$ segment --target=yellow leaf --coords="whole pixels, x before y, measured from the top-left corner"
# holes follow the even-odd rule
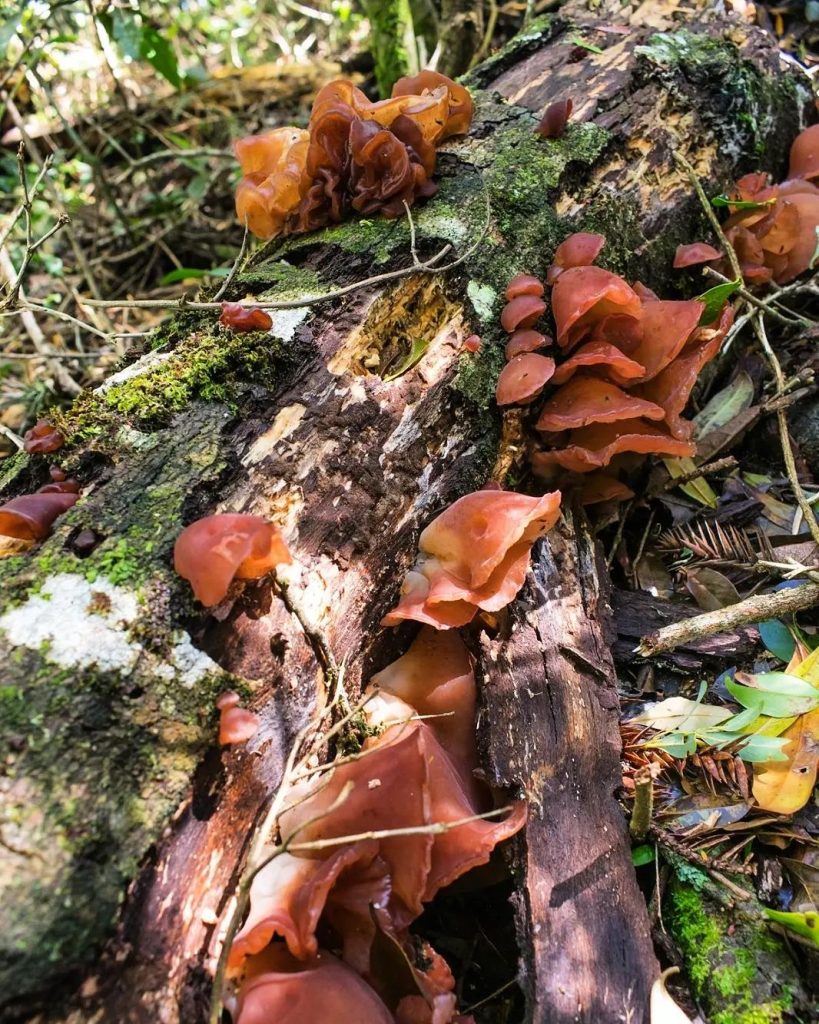
[[[758,764],[754,770],[753,794],[761,809],[782,814],[791,814],[802,808],[810,798],[816,781],[819,758],[819,708],[800,716],[783,735],[787,741],[782,749],[788,760]],[[807,665],[813,655],[802,664]]]
[[[800,678],[814,686],[819,688],[819,647],[806,657],[795,669],[792,674]]]

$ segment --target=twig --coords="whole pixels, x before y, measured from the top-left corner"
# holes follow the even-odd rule
[[[786,410],[777,406],[776,413],[782,450],[787,474],[796,499],[814,541],[819,545],[819,527],[814,512],[805,495],[799,480],[791,445]],[[777,397],[783,393],[786,383],[779,361],[768,340],[762,315],[758,314],[754,320],[754,324],[757,336],[774,373],[777,387]]]
[[[813,326],[815,321],[795,313],[786,315],[771,308],[778,298],[777,292],[764,299],[760,299],[743,287],[739,287],[736,292],[744,301],[767,314],[790,326],[800,325]],[[733,283],[729,279],[712,267],[705,267],[705,272],[722,283]]]
[[[243,308],[278,310],[296,309],[333,300],[359,290],[417,273],[445,273],[462,264],[475,252],[485,237],[491,222],[491,208],[487,194],[487,219],[478,237],[463,254],[446,264],[440,265],[439,261],[453,248],[449,243],[430,258],[418,264],[383,273],[319,295],[284,301],[266,300],[236,303]],[[83,300],[90,306],[101,308],[148,308],[202,311],[221,309],[221,303],[191,301],[185,295],[175,300],[109,300],[89,299]]]
[[[730,606],[683,620],[662,628],[643,637],[635,651],[644,657],[649,657],[675,648],[691,641],[730,631],[738,627],[756,623],[809,608],[819,602],[819,584],[811,583],[769,594],[757,595]]]
[[[734,280],[742,282],[743,277],[740,265],[733,246],[727,239],[720,223],[706,195],[694,168],[686,158],[679,152],[675,151],[673,155],[675,160],[685,171],[699,199],[705,213],[726,254],[734,274]]]
[[[18,449],[22,450],[24,447],[24,440],[10,428],[1,423],[0,424],[0,433],[11,441]]]
[[[635,788],[633,804],[629,827],[630,834],[634,840],[641,842],[647,834],[651,823],[653,812],[653,780],[650,765],[644,765],[635,772],[633,778]]]
[[[0,318],[22,315],[25,311],[38,312],[68,322],[105,340],[116,338],[137,338],[146,336],[151,332],[108,332],[81,320],[62,310],[40,305],[27,299],[19,300],[14,309],[4,311],[0,313]],[[77,356],[81,358],[97,358],[99,354],[93,355],[78,353]],[[54,356],[64,356],[64,353],[49,353]]]
[[[164,149],[136,159],[128,157],[129,163],[126,169],[113,179],[113,183],[118,185],[125,181],[135,171],[151,164],[165,160],[179,160],[199,158],[235,159],[230,151],[208,148],[192,148],[187,150],[181,149]]]
[[[249,232],[247,222],[245,222],[243,238],[240,250],[227,276],[213,298],[214,303],[220,301],[232,284],[240,266],[243,262],[246,254],[249,242]]]
[[[689,472],[667,481],[663,486],[663,491],[670,491],[682,485],[705,476],[709,474],[728,469],[734,469],[738,464],[737,460],[735,456],[727,456],[702,465]]]

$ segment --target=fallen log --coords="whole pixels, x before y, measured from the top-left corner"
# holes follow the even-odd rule
[[[669,3],[646,24],[646,7],[603,5],[593,13],[581,2],[534,24],[470,75],[478,112],[470,136],[447,144],[439,160],[440,194],[414,212],[419,256],[426,258],[450,244],[459,266],[435,275],[413,268],[406,221],[362,221],[270,245],[260,251],[226,297],[249,294],[303,303],[276,313],[272,332],[261,341],[226,335],[209,313],[182,313],[157,331],[151,349],[95,392],[81,396],[61,424],[69,438],[61,463],[84,487],[83,498],[37,550],[1,561],[0,657],[4,666],[3,733],[7,738],[0,845],[0,1013],[3,1020],[199,1023],[206,1010],[219,922],[224,916],[255,823],[279,774],[292,737],[323,702],[342,659],[353,692],[370,669],[397,654],[403,641],[380,629],[382,616],[413,559],[418,532],[433,514],[485,481],[493,466],[513,467],[521,462],[513,431],[499,454],[500,424],[490,398],[503,357],[498,324],[503,288],[518,269],[544,274],[555,246],[571,229],[600,230],[607,236],[606,265],[672,295],[676,280],[670,268],[676,244],[693,240],[704,227],[695,196],[674,166],[679,148],[713,191],[723,191],[738,172],[762,166],[777,170],[806,96],[793,77],[779,73],[777,52],[764,35],[739,23]],[[268,582],[237,586],[216,616],[203,613],[171,570],[171,547],[182,526],[211,510],[269,514],[284,525],[297,566],[274,592]],[[553,916],[565,936],[573,913],[590,914],[606,860],[578,861],[579,879],[555,874],[547,903],[533,903],[520,937],[535,1020],[569,1012],[543,968],[560,953],[545,942]],[[574,661],[572,679],[611,699],[606,714],[588,721],[589,732],[563,739],[599,750],[607,768],[567,832],[556,841],[576,849],[599,814],[592,793],[610,801],[611,720],[617,714],[607,668]],[[245,750],[220,752],[214,746],[214,697],[224,688],[239,688],[262,718],[262,729]],[[546,143],[534,131],[542,106],[570,92],[575,97],[575,120],[563,138]],[[0,476],[4,495],[21,493],[45,481],[47,461],[12,458]],[[638,1005],[652,967],[641,922],[634,918],[622,960],[639,971]],[[328,303],[312,303],[313,296],[397,269],[412,271],[392,282],[373,282]],[[555,616],[572,607],[578,625],[582,582],[569,573]],[[516,753],[494,741],[488,773],[503,778]],[[589,927],[582,963],[601,956],[612,935]],[[420,363],[393,378],[418,339],[428,343]],[[485,345],[477,359],[461,354],[464,336],[480,333]],[[633,908],[620,838],[614,871]],[[546,846],[549,810],[532,819]],[[579,975],[589,1007],[587,966]],[[569,828],[569,804],[556,804]]]

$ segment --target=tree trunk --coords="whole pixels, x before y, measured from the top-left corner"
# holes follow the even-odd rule
[[[572,4],[538,22],[469,76],[478,107],[470,135],[447,144],[439,159],[440,193],[414,212],[421,259],[450,244],[453,258],[480,242],[463,263],[445,275],[416,273],[323,303],[277,312],[270,337],[227,336],[208,314],[182,313],[161,329],[150,352],[75,404],[62,423],[70,441],[60,462],[84,484],[84,497],[37,550],[0,561],[0,657],[5,667],[0,716],[7,741],[0,855],[0,986],[3,1020],[29,1019],[199,1024],[206,1003],[216,937],[250,834],[294,735],[326,697],[328,662],[344,662],[350,690],[401,651],[406,638],[378,626],[414,556],[419,528],[452,500],[519,465],[515,417],[501,425],[490,400],[503,358],[498,316],[508,278],[522,269],[543,275],[556,245],[572,229],[606,233],[605,265],[670,295],[674,247],[702,236],[704,222],[689,185],[674,169],[672,150],[684,151],[712,190],[725,190],[737,173],[762,166],[777,172],[807,94],[779,65],[768,37],[737,23],[701,22],[669,0],[658,23],[646,28],[646,7]],[[582,739],[606,767],[569,816],[568,794],[544,787],[522,850],[591,835],[603,811],[611,827],[609,872],[636,918],[616,923],[626,951],[611,984],[619,986],[627,963],[638,972],[634,1022],[642,1019],[651,961],[611,797],[614,757],[612,676],[569,655],[574,686],[612,701],[585,721]],[[252,295],[297,300],[411,263],[408,224],[374,219],[268,245],[233,287],[230,298]],[[210,511],[266,514],[283,524],[297,563],[275,593],[267,583],[240,585],[211,616],[200,611],[171,569],[171,545],[183,525]],[[533,1020],[569,1020],[567,1008],[554,1002],[548,971],[576,913],[591,920],[584,965],[611,939],[593,927],[601,877],[595,867],[585,896],[578,878],[555,905],[561,879],[547,863],[550,890],[521,896],[521,937]],[[512,734],[503,735],[493,676],[485,671],[491,777],[517,783],[581,741],[575,729],[560,737],[564,691],[518,771]],[[246,749],[220,751],[214,747],[214,696],[227,687],[240,689],[262,717],[262,729]],[[582,622],[584,583],[573,573],[571,545],[555,548],[564,601],[552,608],[600,645],[600,624]],[[545,142],[533,131],[543,105],[567,94],[575,99],[575,117],[564,138]],[[45,482],[47,459],[15,457],[0,476],[8,496]],[[598,1005],[597,1024],[619,1021],[606,1001],[594,1003],[583,967],[584,1007]],[[430,343],[418,365],[392,379],[416,341]],[[530,637],[551,673],[550,634],[538,628]],[[474,330],[485,342],[478,357],[462,355],[459,342]],[[554,812],[571,832],[554,840],[545,824]],[[538,933],[540,908],[554,924]],[[93,550],[76,538],[93,529]]]

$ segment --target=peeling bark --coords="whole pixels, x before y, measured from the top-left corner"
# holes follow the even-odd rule
[[[680,146],[716,192],[743,170],[778,167],[783,138],[796,130],[801,98],[796,80],[779,72],[775,50],[761,33],[668,3],[661,25],[646,26],[641,7],[572,3],[536,24],[470,75],[478,109],[470,137],[446,144],[439,161],[440,194],[415,211],[419,253],[428,257],[448,242],[458,256],[481,234],[489,206],[490,228],[471,257],[447,275],[413,275],[327,303],[276,314],[270,336],[236,342],[205,317],[186,312],[159,331],[160,346],[94,394],[81,396],[65,423],[69,439],[62,464],[84,482],[84,497],[36,552],[1,561],[0,655],[6,667],[0,718],[9,749],[2,784],[6,807],[0,850],[0,1020],[24,1019],[199,1024],[208,993],[215,930],[249,839],[294,733],[327,697],[322,659],[345,660],[351,690],[402,649],[404,633],[387,634],[377,626],[413,559],[419,530],[444,506],[496,474],[520,469],[513,415],[503,425],[489,408],[504,342],[497,322],[504,285],[519,269],[543,274],[557,243],[571,230],[601,230],[609,240],[603,264],[673,295],[672,256],[677,244],[699,236],[702,215],[670,156]],[[252,295],[299,299],[410,263],[407,222],[354,222],[265,247],[226,298]],[[267,514],[283,524],[297,563],[283,575],[284,598],[267,581],[238,585],[214,614],[203,614],[171,570],[171,546],[181,527],[209,511]],[[568,1020],[568,1003],[544,1003],[545,967],[561,960],[548,936],[571,937],[570,916],[606,902],[596,870],[588,888],[572,881],[557,908],[531,887],[521,919],[533,1020]],[[45,643],[12,628],[50,586],[55,591],[67,584],[88,597],[79,618],[100,626],[60,661],[57,621]],[[613,701],[582,733],[548,742],[585,745],[604,760],[609,781],[617,751],[609,731],[617,706],[608,671],[567,656],[575,686]],[[245,750],[216,750],[213,698],[226,687],[242,689],[264,725]],[[546,143],[533,132],[543,104],[569,91],[578,114],[563,139]],[[9,495],[43,482],[47,461],[17,457],[2,476]],[[653,966],[640,920],[621,962],[638,972],[637,1003]],[[515,783],[523,770],[496,734],[487,771]],[[568,562],[558,563],[564,600],[580,629],[583,591]],[[621,829],[611,817],[610,840],[617,848],[620,913],[633,907],[633,885],[623,867]],[[525,844],[555,842],[544,822],[570,806],[552,791]],[[421,363],[396,379],[388,379],[418,338],[430,343]],[[577,835],[587,835],[598,808],[575,805]],[[478,358],[462,356],[459,342],[474,331],[485,339]],[[80,529],[93,529],[100,541],[90,554],[72,547]],[[577,34],[605,51],[573,59]],[[112,660],[110,633],[124,638],[126,662]],[[583,994],[583,1007],[600,1006],[596,1024],[620,1019]],[[610,938],[592,931],[581,962]],[[527,772],[546,754],[529,746]]]

